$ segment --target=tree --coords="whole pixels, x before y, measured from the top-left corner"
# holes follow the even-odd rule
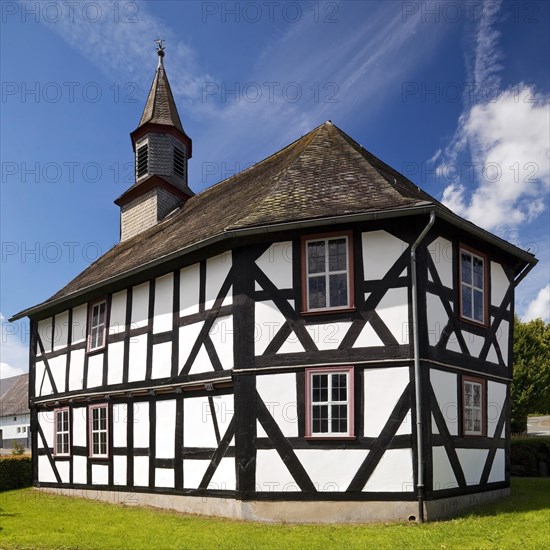
[[[512,432],[523,432],[526,428],[528,414],[550,414],[550,324],[538,319],[523,323],[516,315],[514,322],[514,341],[513,346],[514,354],[513,381],[511,387],[512,410],[511,427]]]

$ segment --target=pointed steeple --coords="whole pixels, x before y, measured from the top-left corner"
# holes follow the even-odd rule
[[[187,162],[192,155],[192,142],[185,132],[182,125],[164,67],[164,49],[163,42],[160,38],[157,42],[158,64],[145,107],[138,126],[130,135],[135,155],[135,183],[114,202],[121,208],[121,240],[125,240],[138,234],[162,220],[168,214],[194,194],[188,186]]]

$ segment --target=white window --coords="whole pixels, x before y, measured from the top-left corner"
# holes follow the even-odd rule
[[[306,369],[306,437],[354,437],[353,401],[353,367],[344,368]]]
[[[482,324],[486,324],[486,310],[485,301],[486,285],[485,260],[482,256],[475,254],[468,250],[460,249],[460,276],[461,286],[460,290],[461,298],[461,314],[462,318],[477,322]]]
[[[311,238],[304,241],[303,254],[305,262],[304,271],[304,311],[311,311],[333,309],[344,309],[352,307],[352,292],[350,286],[352,280],[351,271],[351,256],[350,235],[339,235],[334,237],[322,238]]]
[[[88,351],[91,351],[105,347],[106,331],[106,322],[107,304],[106,300],[101,300],[91,305],[90,312],[88,330]]]
[[[27,426],[23,426],[25,427],[22,427],[22,432],[25,433],[27,432]]]
[[[54,452],[56,456],[65,455],[69,455],[70,451],[69,442],[70,429],[69,424],[69,409],[65,408],[65,409],[54,410],[55,422],[55,447]]]
[[[107,405],[90,406],[90,457],[108,457],[108,420]]]
[[[21,427],[17,427],[17,433],[21,433]]]
[[[480,379],[467,378],[463,378],[463,434],[470,436],[483,436],[485,432],[484,389],[484,381]]]

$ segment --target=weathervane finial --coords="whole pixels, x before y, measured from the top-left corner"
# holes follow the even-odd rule
[[[164,39],[160,38],[157,38],[157,39],[153,41],[157,44],[157,53],[159,57],[159,66],[163,64],[163,58],[165,54]]]

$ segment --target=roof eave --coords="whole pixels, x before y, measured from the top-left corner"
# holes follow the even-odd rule
[[[428,214],[434,211],[437,217],[478,237],[483,239],[523,261],[528,265],[534,266],[538,261],[533,255],[498,237],[440,206],[426,202],[411,206],[388,210],[365,212],[320,218],[315,218],[297,221],[285,222],[230,229],[182,248],[137,267],[96,283],[64,296],[21,311],[10,318],[10,322],[35,315],[45,310],[54,308],[64,302],[92,292],[108,284],[113,283],[147,270],[176,258],[207,247],[223,240],[296,229],[303,229],[322,226],[373,220],[394,218],[415,215]]]

